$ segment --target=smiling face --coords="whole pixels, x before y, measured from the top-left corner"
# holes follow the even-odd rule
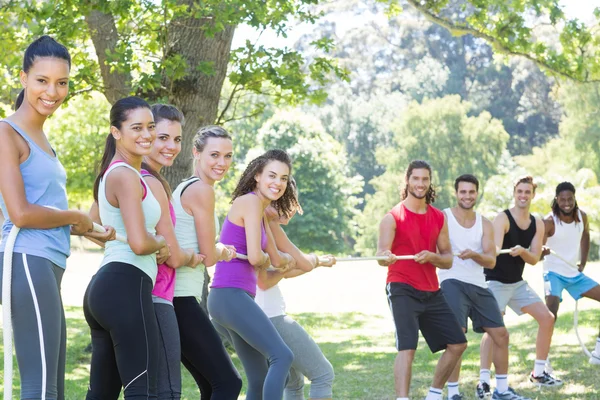
[[[458,188],[456,191],[456,195],[459,207],[465,210],[471,210],[475,206],[478,192],[475,184],[470,182],[462,181],[458,183]]]
[[[200,153],[194,148],[193,153],[196,161],[195,174],[201,178],[205,182],[211,184],[224,178],[230,167],[233,159],[233,145],[231,140],[227,138],[208,137],[203,149]]]
[[[534,186],[530,183],[522,182],[515,187],[514,192],[514,199],[516,208],[526,209],[528,210],[530,206],[532,200],[535,196]]]
[[[70,67],[67,61],[59,58],[49,57],[37,57],[27,73],[21,71],[20,78],[25,91],[25,101],[36,111],[41,115],[48,116],[52,114],[64,101],[68,94],[68,87]]]
[[[273,160],[266,164],[262,172],[255,175],[256,187],[256,191],[260,193],[265,198],[271,201],[275,201],[282,197],[284,194],[288,184],[290,170],[287,164],[276,160]]]
[[[425,198],[431,184],[429,170],[422,168],[417,168],[412,170],[411,174],[406,183],[409,195],[415,198],[420,200]]]
[[[111,133],[117,142],[117,148],[121,151],[134,156],[148,156],[152,151],[152,145],[156,137],[155,125],[152,113],[149,108],[141,107],[128,111],[126,120],[122,122],[120,129],[111,125]]]
[[[559,209],[563,215],[572,215],[576,202],[575,195],[572,191],[568,190],[562,190],[556,198],[556,202],[557,202]]]
[[[156,134],[156,139],[153,144],[151,153],[146,159],[155,171],[159,171],[163,167],[169,167],[173,165],[175,159],[181,150],[182,134],[182,127],[180,122],[163,119],[156,124],[155,130]]]

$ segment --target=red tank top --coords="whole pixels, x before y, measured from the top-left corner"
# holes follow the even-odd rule
[[[398,203],[390,212],[396,222],[396,231],[391,250],[394,255],[413,255],[425,250],[436,252],[436,243],[444,224],[444,217],[443,212],[429,204],[425,214],[417,214],[404,207],[403,203]],[[387,278],[387,283],[394,282],[404,283],[422,291],[439,291],[439,284],[435,266],[429,263],[421,265],[413,260],[399,260],[389,266]]]

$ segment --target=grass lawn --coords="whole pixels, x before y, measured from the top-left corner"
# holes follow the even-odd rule
[[[306,276],[282,283],[290,313],[317,341],[335,368],[334,399],[394,399],[392,368],[395,355],[393,327],[383,292],[385,270],[368,263],[348,263],[329,270],[320,270]],[[563,303],[553,342],[552,354],[553,366],[557,375],[566,382],[561,389],[537,389],[526,380],[533,365],[537,324],[529,317],[518,318],[509,312],[507,322],[511,336],[510,361],[510,384],[523,394],[536,399],[600,399],[600,392],[596,383],[600,382],[600,367],[589,365],[581,352],[572,328],[573,317],[572,312],[574,302],[567,295]],[[84,350],[89,343],[89,332],[80,306],[71,302],[71,295],[67,294],[68,341],[67,368],[67,399],[84,399],[88,380],[90,354]],[[411,399],[423,399],[431,382],[432,372],[440,355],[432,355],[421,339],[414,364],[411,391]],[[469,332],[468,337],[470,345],[465,355],[460,385],[468,400],[474,397],[474,387],[478,378],[480,335]],[[598,305],[592,301],[583,299],[580,305],[580,332],[591,348],[598,328]],[[184,399],[199,399],[199,394],[193,380],[184,369]],[[538,292],[541,286],[540,269],[529,268],[526,276]],[[63,291],[69,287],[74,291],[85,290],[85,282],[74,283],[72,276],[67,279]],[[598,280],[600,276],[595,270],[599,264],[590,264],[590,275]],[[87,276],[83,270],[88,267],[81,265],[74,273]],[[13,383],[15,398],[19,388],[18,376]],[[90,254],[80,254],[74,259],[87,260]],[[244,374],[238,359],[233,356],[236,367]]]

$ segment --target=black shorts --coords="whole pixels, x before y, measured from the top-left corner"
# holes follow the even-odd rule
[[[440,290],[434,292],[420,291],[407,284],[392,282],[386,286],[388,301],[394,320],[396,328],[396,347],[398,351],[407,350],[416,350],[418,343],[418,334],[420,330],[430,349],[433,353],[446,349],[448,344],[459,344],[467,342],[466,336]]]
[[[471,319],[474,332],[483,333],[485,328],[491,328],[504,327],[503,318],[496,300],[492,292],[488,289],[454,279],[448,279],[441,282],[441,288],[448,304],[455,314],[459,323],[464,329],[468,329],[468,323],[467,318]]]

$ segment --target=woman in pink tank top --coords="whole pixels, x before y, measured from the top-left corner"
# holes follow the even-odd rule
[[[184,250],[178,245],[174,231],[175,213],[170,201],[171,190],[167,182],[160,174],[162,167],[170,167],[181,150],[183,115],[175,106],[160,104],[156,104],[151,107],[156,125],[156,137],[150,155],[146,156],[142,165],[142,175],[161,206],[161,217],[156,227],[158,233],[164,236],[171,251],[171,255],[163,264],[159,264],[155,285],[152,294],[155,313],[159,327],[160,337],[157,391],[158,399],[168,399],[181,398],[181,379],[180,366],[181,356],[178,325],[173,305],[173,299],[175,283],[175,268],[182,266],[195,267],[203,261],[204,257],[188,249]]]

